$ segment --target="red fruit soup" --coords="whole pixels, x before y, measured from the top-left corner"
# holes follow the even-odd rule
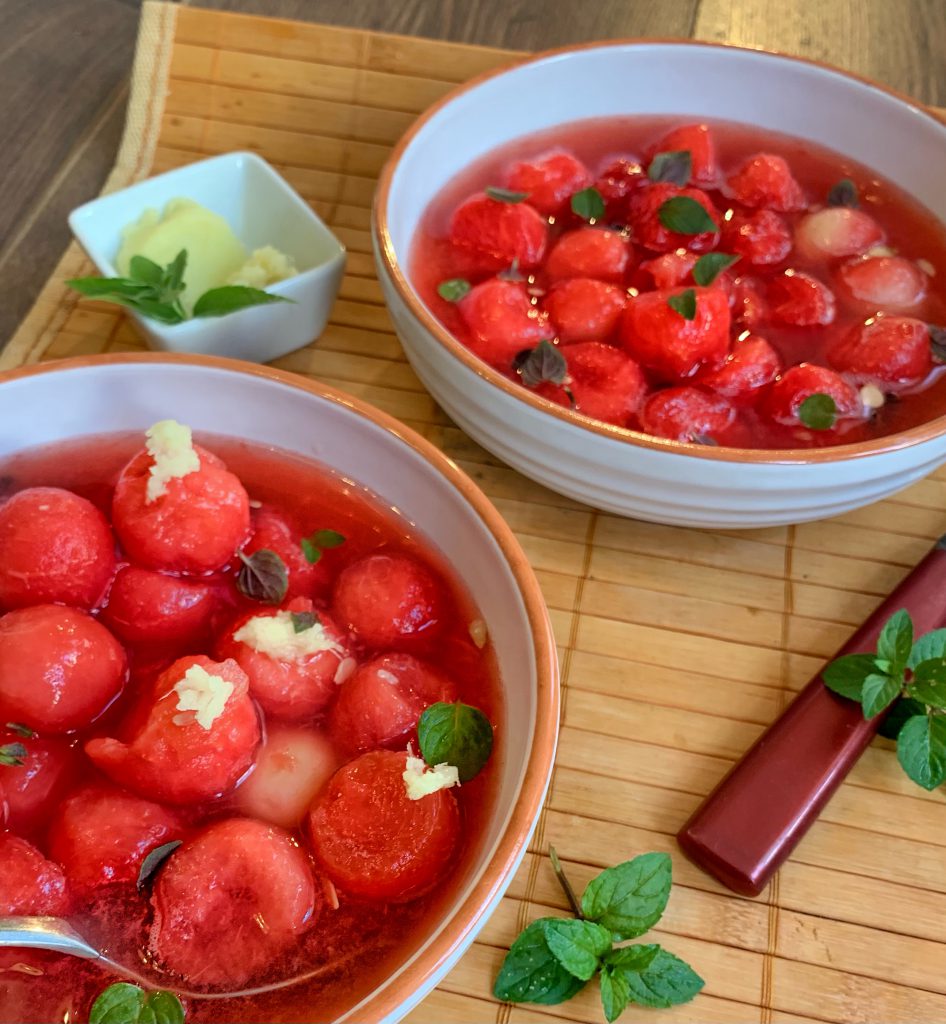
[[[517,140],[479,159],[431,200],[411,249],[409,273],[425,304],[459,341],[510,381],[545,400],[603,422],[664,438],[737,448],[802,449],[866,441],[915,427],[946,412],[946,232],[933,215],[891,182],[838,153],[799,139],[732,122],[641,116],[575,122]],[[585,365],[590,343],[611,347],[614,359],[596,358],[593,387]]]
[[[99,437],[27,452],[0,464],[0,528],[0,567],[9,564],[4,544],[15,554],[16,577],[0,601],[0,914],[62,914],[117,961],[143,966],[158,988],[224,993],[309,975],[290,987],[250,997],[184,1000],[188,1022],[333,1020],[367,996],[422,945],[471,876],[495,798],[503,738],[503,705],[495,659],[478,612],[449,564],[414,528],[348,480],[290,454],[212,436],[194,445],[186,428],[143,445],[140,435]],[[0,954],[0,1021],[87,1020],[94,998],[118,979],[75,958],[11,949]],[[494,749],[480,772],[465,782],[419,761],[418,721],[428,706],[458,702],[478,708],[494,728]],[[138,879],[149,853],[169,843],[169,855],[142,885]]]

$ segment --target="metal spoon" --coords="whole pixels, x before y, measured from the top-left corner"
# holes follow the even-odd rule
[[[23,917],[0,917],[0,949],[11,948],[43,949],[93,962],[110,971],[123,977],[146,989],[162,987],[135,969],[115,961],[88,942],[73,926],[63,919],[54,917]],[[227,992],[196,992],[173,986],[174,993],[187,998],[214,1000],[252,996],[283,989],[320,976],[338,968],[343,961],[338,961],[288,979],[253,988]]]

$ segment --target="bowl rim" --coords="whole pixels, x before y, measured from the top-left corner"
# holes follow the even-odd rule
[[[355,413],[385,430],[420,456],[466,500],[496,542],[508,564],[526,609],[536,668],[536,713],[532,748],[507,825],[467,897],[428,944],[355,1007],[345,1011],[342,1021],[357,1009],[359,1021],[369,1024],[389,1018],[436,974],[440,967],[465,946],[465,941],[507,885],[542,810],[555,759],[560,713],[559,669],[555,643],[544,599],[533,569],[511,528],[476,483],[451,459],[423,437],[388,414],[358,399],[317,381],[286,371],[227,358],[183,353],[118,353],[72,357],[0,371],[0,385],[50,373],[126,364],[145,365],[159,363],[201,367],[260,378],[304,391]]]
[[[905,94],[860,75],[817,60],[762,47],[752,47],[721,42],[665,38],[622,38],[581,43],[545,50],[482,73],[450,90],[421,114],[398,141],[380,173],[372,207],[372,228],[376,244],[376,260],[413,317],[452,355],[482,380],[535,410],[556,418],[567,429],[574,427],[627,447],[728,463],[768,465],[821,465],[892,453],[932,440],[946,432],[946,413],[906,430],[865,441],[808,449],[756,449],[716,446],[659,438],[634,430],[602,422],[545,400],[508,380],[459,342],[427,308],[403,272],[390,236],[387,213],[390,189],[403,154],[428,122],[450,103],[479,86],[516,69],[586,50],[665,46],[696,47],[734,52],[788,61],[818,69],[882,93],[927,119],[946,135],[946,124],[929,109]]]

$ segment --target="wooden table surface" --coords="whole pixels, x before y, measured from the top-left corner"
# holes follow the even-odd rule
[[[677,37],[724,41],[771,48],[822,60],[873,78],[928,103],[946,106],[946,0],[587,0],[581,4],[570,0],[195,0],[194,5],[522,49],[541,49],[577,41],[614,37]],[[97,194],[113,162],[122,129],[140,0],[0,0],[0,261],[0,348],[27,311],[69,239],[66,217],[70,209]]]

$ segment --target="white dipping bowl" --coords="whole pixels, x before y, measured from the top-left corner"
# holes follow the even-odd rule
[[[815,63],[769,53],[703,43],[614,42],[567,48],[485,76],[452,92],[419,119],[397,146],[381,176],[373,211],[373,234],[380,281],[398,333],[414,370],[443,408],[471,437],[513,467],[554,490],[610,512],[673,525],[724,528],[766,527],[825,518],[877,501],[909,485],[946,461],[946,415],[907,431],[861,443],[811,450],[743,450],[669,441],[601,423],[549,403],[503,378],[454,339],[420,298],[406,273],[411,244],[430,199],[470,164],[502,144],[553,126],[590,118],[644,114],[732,120],[807,139],[848,156],[896,183],[946,222],[942,169],[946,164],[946,127],[924,109],[887,89]]]
[[[341,1019],[363,1022],[395,1022],[421,1000],[457,961],[500,900],[524,854],[546,792],[555,753],[559,710],[558,671],[552,630],[536,579],[513,533],[476,485],[437,449],[387,415],[339,392],[284,372],[221,359],[157,354],[78,358],[0,373],[0,459],[39,445],[51,445],[83,436],[144,429],[169,416],[201,431],[238,438],[310,458],[369,490],[422,534],[443,555],[466,586],[486,622],[502,680],[507,724],[496,767],[500,774],[493,808],[470,862],[443,917],[393,975]]]

